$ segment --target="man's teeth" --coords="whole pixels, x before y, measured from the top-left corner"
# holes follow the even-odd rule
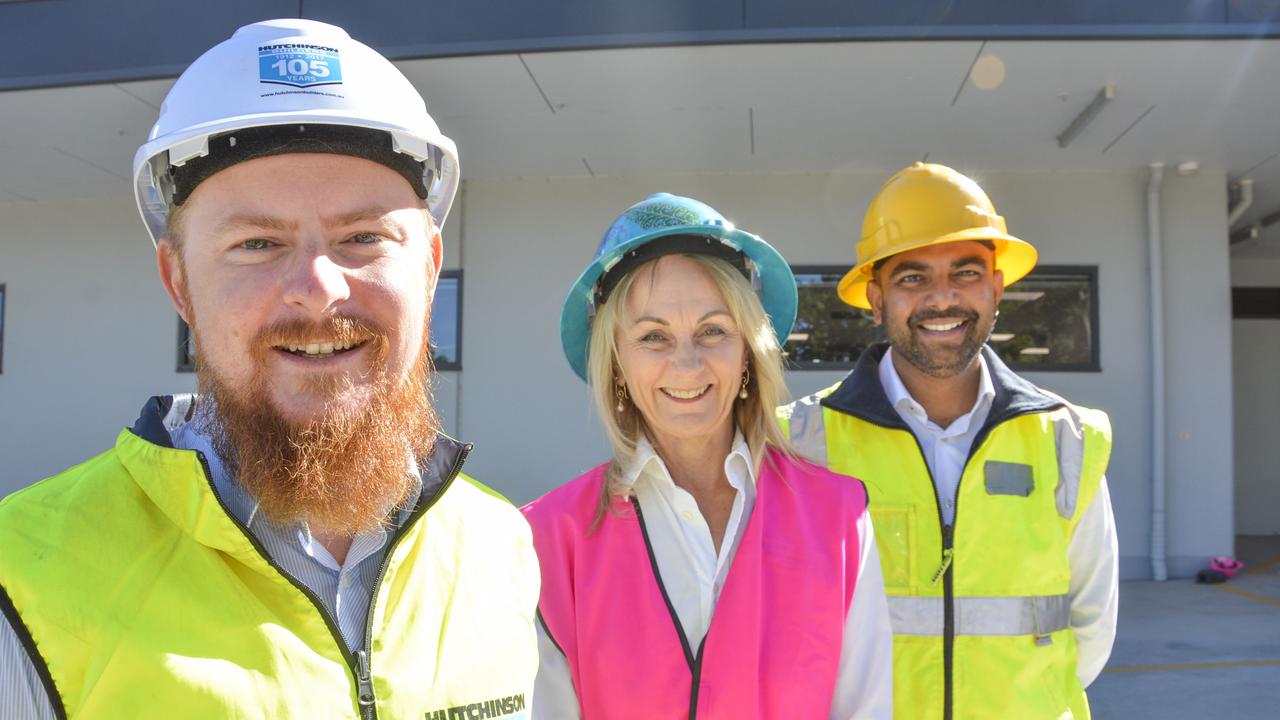
[[[299,345],[289,345],[286,349],[294,353],[300,353],[313,356],[319,356],[332,355],[335,351],[339,352],[348,350],[359,344],[357,343],[311,343]]]
[[[923,327],[928,330],[938,332],[947,331],[958,327],[963,324],[963,320],[940,324],[922,323]]]
[[[703,394],[710,386],[709,385],[695,390],[679,390],[671,388],[663,388],[663,392],[677,399],[693,399]]]

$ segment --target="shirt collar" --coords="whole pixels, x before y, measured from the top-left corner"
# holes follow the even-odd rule
[[[912,397],[900,377],[892,360],[893,352],[890,347],[885,353],[879,364],[879,377],[890,404],[905,417],[908,413],[921,422],[928,422],[927,414],[922,405]],[[978,357],[980,374],[978,394],[974,405],[967,414],[972,415],[976,410],[989,408],[995,396],[995,389],[986,360],[980,353]]]
[[[623,486],[630,489],[644,476],[662,487],[674,487],[674,483],[664,462],[648,438],[643,433],[637,441],[635,455],[623,474],[619,479]],[[724,467],[727,479],[736,490],[742,491],[748,483],[753,487],[756,481],[750,449],[741,432],[736,429],[729,454],[724,458]]]

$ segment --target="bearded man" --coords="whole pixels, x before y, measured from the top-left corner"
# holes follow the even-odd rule
[[[277,20],[247,26],[191,64],[174,86],[134,164],[139,207],[156,244],[159,277],[196,339],[199,395],[154,397],[111,451],[3,500],[0,513],[0,718],[62,718],[425,718],[524,716],[536,669],[535,609],[539,576],[528,527],[513,506],[459,471],[471,447],[442,435],[430,399],[429,316],[441,259],[440,231],[458,183],[456,151],[432,121],[419,94],[389,62],[336,27],[304,20]]]
[[[894,716],[911,720],[965,718],[1088,718],[1085,689],[1103,669],[1114,641],[1118,594],[1118,543],[1104,474],[1112,443],[1106,413],[1074,405],[1014,374],[988,346],[1004,288],[1029,272],[1038,258],[1033,246],[1009,234],[1004,221],[978,183],[943,165],[917,163],[892,176],[872,202],[865,217],[855,265],[838,286],[842,300],[870,311],[889,340],[866,350],[845,380],[783,409],[796,450],[865,483],[884,574],[894,636]]]

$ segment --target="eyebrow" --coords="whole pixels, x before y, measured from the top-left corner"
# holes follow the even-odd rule
[[[266,230],[283,233],[295,231],[298,224],[270,215],[246,213],[229,216],[217,228],[218,234],[241,230]],[[368,207],[323,218],[323,224],[327,227],[343,227],[373,221],[398,231],[402,231],[401,225],[390,218],[390,210],[378,207]]]
[[[400,227],[389,217],[392,210],[378,207],[368,207],[324,218],[324,224],[328,227],[336,227],[353,225],[371,221],[375,221],[385,225]]]
[[[641,316],[634,320],[633,325],[637,325],[643,322],[650,322],[668,327],[670,323],[664,319],[653,316]],[[716,309],[705,314],[696,322],[701,323],[714,316],[723,315],[732,319],[731,314],[726,310],[720,309]]]
[[[889,277],[896,277],[905,272],[926,272],[930,270],[930,266],[924,263],[915,261],[905,261],[893,268]],[[981,256],[977,255],[969,255],[954,260],[951,264],[951,268],[955,269],[969,265],[977,264],[985,267],[986,264]]]
[[[220,234],[238,230],[270,230],[278,232],[288,232],[296,229],[296,224],[282,220],[273,216],[257,214],[236,214],[227,218],[217,226],[216,233]]]

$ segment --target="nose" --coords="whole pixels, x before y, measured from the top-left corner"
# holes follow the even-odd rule
[[[945,309],[957,306],[960,302],[961,296],[959,289],[950,278],[945,278],[938,282],[933,283],[925,299],[926,305],[932,309]]]
[[[673,359],[673,367],[678,371],[696,371],[701,369],[704,363],[702,356],[696,344],[688,339],[679,343],[676,348]]]
[[[286,282],[285,299],[286,304],[299,308],[316,317],[321,316],[350,297],[350,289],[344,268],[336,263],[323,251],[303,252],[291,269]]]

